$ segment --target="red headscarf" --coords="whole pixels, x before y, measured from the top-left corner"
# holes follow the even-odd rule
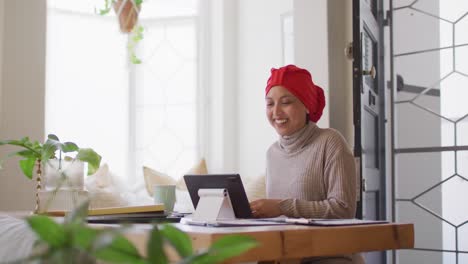
[[[270,77],[268,80],[264,95],[267,95],[271,88],[275,86],[283,86],[301,101],[309,111],[309,119],[314,122],[317,122],[321,117],[325,104],[325,99],[323,89],[313,83],[311,75],[306,69],[300,68],[294,65],[288,65],[278,69],[272,68]]]

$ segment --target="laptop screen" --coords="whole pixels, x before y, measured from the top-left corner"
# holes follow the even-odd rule
[[[252,218],[252,214],[243,184],[239,174],[209,174],[207,175],[185,175],[184,179],[188,189],[194,208],[197,208],[197,205],[200,198],[198,194],[198,189],[227,189],[234,211],[236,218]]]

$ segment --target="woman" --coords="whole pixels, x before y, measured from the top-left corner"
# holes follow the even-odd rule
[[[313,83],[310,73],[291,64],[277,69],[273,68],[265,90],[266,110],[267,117],[271,125],[279,135],[279,140],[269,147],[267,153],[266,176],[267,199],[262,199],[251,202],[250,206],[255,217],[274,217],[282,215],[289,217],[320,218],[354,218],[356,209],[356,176],[353,156],[345,140],[336,130],[318,128],[316,123],[321,117],[325,102],[323,90]],[[316,263],[353,263],[350,256],[337,256],[326,259],[310,259]]]

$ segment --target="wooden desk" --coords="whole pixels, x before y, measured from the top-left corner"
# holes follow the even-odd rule
[[[184,231],[190,235],[195,249],[200,250],[207,248],[216,240],[223,236],[233,234],[239,234],[251,236],[259,242],[260,246],[249,251],[231,260],[236,262],[297,259],[306,257],[345,254],[370,251],[379,251],[393,249],[414,248],[414,229],[413,224],[379,224],[352,226],[325,227],[294,225],[270,226],[240,227],[219,228],[194,226],[175,224],[176,227]],[[150,225],[136,225],[134,229],[126,236],[135,243],[140,250],[144,252]]]

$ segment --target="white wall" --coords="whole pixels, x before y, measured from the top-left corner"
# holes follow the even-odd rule
[[[3,51],[4,43],[3,45],[4,39],[4,31],[5,11],[5,1],[0,1],[0,62],[3,62]],[[2,84],[3,77],[1,73],[2,73],[3,69],[3,63],[0,63],[0,129],[1,127],[3,115],[3,102],[2,98],[3,82]]]
[[[277,138],[276,132],[268,123],[265,113],[265,87],[271,68],[283,66],[282,51],[281,18],[283,14],[293,10],[292,0],[287,1],[283,0],[239,0],[238,5],[238,60],[237,70],[238,74],[238,84],[237,88],[238,94],[237,104],[238,114],[237,118],[238,126],[239,154],[238,158],[239,164],[239,172],[245,176],[257,176],[265,173],[265,154],[267,149]],[[268,12],[264,10],[268,5]]]
[[[3,36],[2,84],[1,109],[0,139],[16,139],[27,135],[33,139],[42,141],[44,137],[44,97],[45,75],[45,40],[46,18],[46,0],[16,0],[14,1],[3,1]],[[34,205],[34,183],[26,178],[20,171],[16,160],[7,160],[4,165],[5,169],[0,171],[1,182],[0,187],[0,210],[10,210],[33,209]],[[0,148],[2,158],[7,153],[6,148]]]
[[[348,59],[345,55],[344,51],[348,43],[352,42],[352,1],[347,1],[337,0],[328,0],[328,56],[328,78],[329,86],[328,96],[329,126],[336,129],[341,132],[347,141],[351,148],[354,148],[353,100],[352,59]]]
[[[307,0],[294,0],[294,6],[295,54],[295,63],[300,67],[308,69],[312,75],[314,83],[323,88],[325,94],[326,102],[325,108],[322,116],[318,123],[319,127],[329,127],[329,64],[328,60],[329,56],[328,23],[328,14],[327,0],[317,0],[313,1]]]
[[[236,38],[237,34],[237,5],[236,0],[211,0],[202,2],[201,16],[203,28],[202,26],[201,55],[201,88],[207,87],[203,100],[207,103],[203,106],[205,111],[203,122],[207,132],[202,135],[202,156],[206,158],[208,167],[210,173],[224,173],[237,171],[238,144],[237,137],[237,93],[237,70],[236,66],[237,56]]]

